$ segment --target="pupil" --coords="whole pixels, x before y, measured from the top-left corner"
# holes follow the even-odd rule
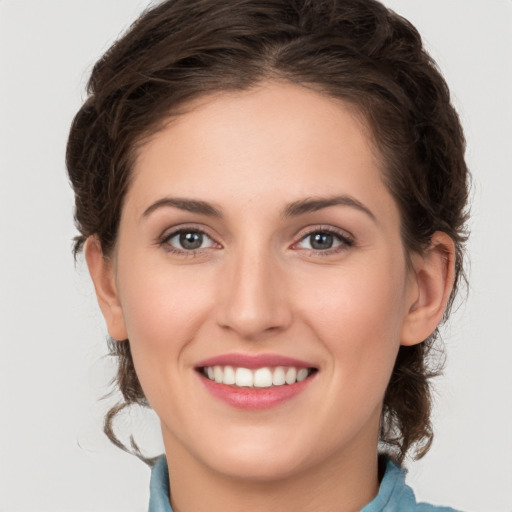
[[[311,248],[319,250],[325,250],[331,248],[333,244],[333,236],[327,233],[317,233],[311,236]]]
[[[203,237],[201,233],[194,233],[189,232],[185,233],[180,233],[180,243],[183,248],[191,250],[197,249],[201,247],[203,241]]]

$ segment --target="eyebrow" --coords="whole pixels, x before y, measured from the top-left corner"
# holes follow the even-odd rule
[[[366,214],[374,221],[376,221],[376,217],[371,210],[358,200],[351,196],[347,195],[340,195],[324,198],[319,198],[313,197],[304,199],[290,203],[285,209],[283,213],[283,217],[293,217],[308,213],[315,212],[328,207],[341,205],[352,207]]]
[[[331,197],[321,198],[316,197],[306,198],[288,204],[283,211],[282,215],[284,218],[300,216],[304,214],[318,211],[333,206],[347,206],[352,207],[366,214],[374,221],[377,219],[371,210],[358,200],[351,196],[347,195],[339,195]],[[143,213],[141,217],[147,217],[156,210],[165,207],[174,207],[186,211],[213,217],[222,218],[223,216],[222,211],[207,202],[199,200],[180,198],[164,197],[151,204]]]
[[[204,201],[190,199],[165,197],[160,199],[152,204],[143,212],[142,217],[146,217],[156,210],[163,207],[173,207],[190,212],[215,217],[222,217],[222,212],[210,204]]]

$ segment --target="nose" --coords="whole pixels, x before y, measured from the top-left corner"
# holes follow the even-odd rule
[[[224,329],[232,331],[245,340],[254,341],[262,340],[286,329],[292,321],[292,312],[290,298],[287,293],[287,289],[283,266],[268,252],[246,251],[234,257],[226,266],[220,289],[219,301],[217,305],[217,322]]]

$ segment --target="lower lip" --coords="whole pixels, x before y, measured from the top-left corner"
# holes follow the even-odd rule
[[[233,407],[241,409],[252,410],[257,410],[268,409],[279,405],[291,399],[304,391],[314,377],[315,373],[302,381],[289,385],[275,386],[264,388],[259,388],[237,387],[218,383],[200,375],[202,381],[207,389],[212,395]]]

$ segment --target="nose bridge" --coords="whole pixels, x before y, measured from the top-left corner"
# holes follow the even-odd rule
[[[248,339],[256,339],[269,333],[284,329],[289,323],[291,316],[289,305],[286,297],[283,270],[274,252],[270,246],[253,239],[245,242],[235,249],[227,262],[224,277],[222,298],[218,305],[218,319],[221,326],[237,332],[239,336]]]

